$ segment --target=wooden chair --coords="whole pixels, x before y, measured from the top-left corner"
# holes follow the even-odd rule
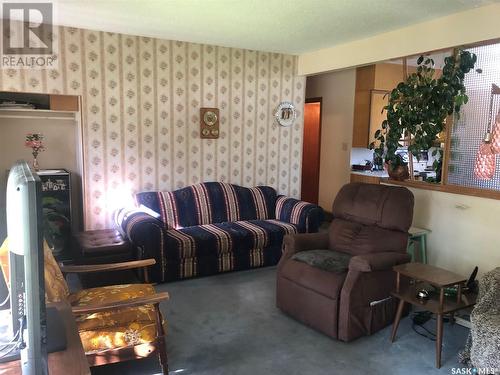
[[[49,247],[44,243],[45,286],[47,302],[67,301],[71,305],[85,352],[90,366],[98,366],[130,360],[146,358],[157,353],[163,374],[168,374],[168,361],[165,342],[165,332],[163,324],[163,318],[159,308],[160,302],[168,300],[169,296],[167,292],[156,293],[151,284],[134,284],[114,285],[80,290],[70,294],[64,275],[71,273],[87,273],[106,272],[135,269],[143,269],[144,280],[148,280],[148,267],[155,264],[155,259],[150,259],[110,264],[82,265],[66,266],[57,264]],[[2,246],[3,254],[7,246]]]

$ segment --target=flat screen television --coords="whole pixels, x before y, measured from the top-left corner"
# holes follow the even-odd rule
[[[37,375],[48,374],[47,353],[46,343],[47,335],[43,257],[43,238],[41,192],[41,181],[37,174],[33,173],[26,162],[19,161],[10,169],[7,185],[7,230],[9,241],[10,296],[13,334],[19,344],[21,364],[23,375]]]

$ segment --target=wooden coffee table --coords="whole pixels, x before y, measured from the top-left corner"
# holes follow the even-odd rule
[[[474,305],[476,301],[476,295],[464,295],[461,290],[467,280],[462,276],[444,269],[421,263],[407,263],[392,267],[397,274],[396,291],[391,294],[400,299],[392,330],[391,339],[393,343],[395,338],[404,307],[405,303],[409,303],[436,314],[437,327],[436,340],[436,367],[441,368],[441,355],[443,332],[443,315],[448,314],[452,314],[457,311]],[[416,293],[425,286],[430,284],[439,290],[438,295],[431,295],[428,300],[424,300],[417,298]],[[445,296],[444,289],[452,286],[457,286],[457,296],[453,298]],[[400,281],[401,275],[410,278],[416,282],[403,286]]]

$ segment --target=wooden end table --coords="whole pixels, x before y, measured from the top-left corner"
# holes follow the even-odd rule
[[[457,311],[474,305],[476,301],[476,295],[463,295],[462,288],[467,279],[462,276],[444,269],[426,264],[418,263],[408,263],[395,266],[393,268],[397,275],[396,284],[396,291],[391,294],[400,299],[391,335],[391,342],[394,342],[395,337],[404,308],[405,303],[409,303],[413,305],[422,307],[426,310],[436,314],[437,327],[436,340],[436,367],[441,368],[441,355],[443,332],[443,315],[448,314],[452,314]],[[419,299],[416,295],[418,291],[428,284],[437,288],[439,291],[438,295],[432,295],[426,300]],[[457,297],[446,297],[444,291],[445,287],[457,286]],[[402,286],[400,282],[401,275],[416,281],[406,286]]]

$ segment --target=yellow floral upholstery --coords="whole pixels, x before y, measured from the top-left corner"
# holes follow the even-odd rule
[[[43,244],[44,258],[44,274],[46,298],[46,302],[56,302],[67,299],[69,295],[69,290],[62,273],[56,261],[53,256],[52,251],[45,240]],[[0,250],[0,264],[6,283],[10,283],[8,252],[8,238],[6,238]]]
[[[82,343],[86,353],[90,353],[131,345],[153,342],[156,337],[155,312],[153,305],[145,305],[140,307],[122,308],[111,311],[77,316],[76,319]],[[149,284],[127,284],[125,285],[117,285],[87,289],[78,292],[70,296],[70,300],[73,306],[82,306],[123,301],[155,294],[153,287]]]
[[[46,302],[58,302],[62,300],[67,300],[69,295],[69,290],[66,282],[57,262],[56,261],[49,246],[45,240],[44,243],[44,276],[45,284]]]
[[[8,242],[8,238],[6,238],[0,248],[0,265],[3,275],[5,283],[6,283],[8,287],[10,283],[9,268]]]
[[[84,350],[87,354],[94,353],[104,350],[145,343],[153,342],[157,336],[155,318],[155,311],[153,305],[146,305],[137,307],[122,308],[111,311],[75,316]],[[87,289],[70,294],[67,284],[49,246],[44,240],[44,272],[46,296],[46,302],[54,302],[66,300],[73,306],[86,306],[123,301],[155,294],[154,288],[149,284],[134,284],[116,285]],[[8,269],[8,240],[6,239],[0,249],[0,264],[7,284],[9,280]]]

